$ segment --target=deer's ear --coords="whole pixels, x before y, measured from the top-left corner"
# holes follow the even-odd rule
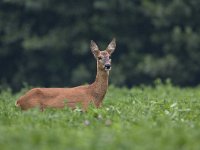
[[[92,40],[91,39],[91,43],[90,46],[91,50],[95,57],[97,57],[99,54],[99,49],[96,43]]]
[[[110,55],[113,53],[116,47],[116,39],[114,37],[113,39],[108,46],[106,50]]]

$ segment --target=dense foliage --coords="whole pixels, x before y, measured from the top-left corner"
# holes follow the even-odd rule
[[[128,150],[132,149],[143,150],[199,150],[200,145],[199,141],[200,137],[200,98],[200,88],[191,89],[193,88],[181,89],[176,87],[172,87],[169,83],[165,85],[157,84],[155,88],[149,87],[139,87],[129,90],[110,87],[102,108],[97,110],[93,106],[85,113],[81,113],[78,108],[73,111],[69,109],[56,110],[48,109],[41,113],[38,109],[33,109],[29,111],[22,112],[14,106],[15,99],[23,93],[12,95],[10,91],[2,91],[0,95],[0,148],[3,150],[8,150],[12,149],[19,150],[53,150],[57,149],[62,150]]]
[[[199,30],[200,22],[200,0],[194,0],[113,0],[30,0],[0,0],[0,7],[0,82],[2,87],[8,85],[17,91],[21,88],[23,83],[29,83],[30,85],[57,86],[68,86],[75,85],[86,82],[90,82],[94,79],[96,66],[95,61],[89,49],[89,44],[91,39],[95,40],[103,50],[114,36],[117,40],[117,49],[113,56],[113,68],[111,76],[112,83],[116,85],[125,85],[130,86],[141,83],[150,83],[158,77],[162,79],[171,78],[173,83],[181,85],[196,85],[200,83],[200,58],[200,28]]]

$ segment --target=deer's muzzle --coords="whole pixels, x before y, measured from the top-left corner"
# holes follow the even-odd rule
[[[105,64],[104,68],[105,66],[105,70],[111,70],[111,65],[109,64]]]

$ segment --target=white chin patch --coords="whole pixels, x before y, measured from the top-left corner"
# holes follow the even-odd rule
[[[111,69],[112,68],[107,69],[105,68],[104,67],[105,71],[110,71]]]

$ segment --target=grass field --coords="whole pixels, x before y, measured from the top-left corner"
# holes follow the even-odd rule
[[[89,109],[87,113],[82,113],[78,108],[73,111],[67,108],[60,110],[49,109],[41,112],[37,109],[33,109],[29,111],[22,112],[14,106],[14,101],[23,93],[11,94],[10,90],[1,91],[0,98],[0,149],[3,150],[88,150],[200,150],[200,88],[185,88],[181,89],[170,84],[158,84],[154,87],[145,87],[147,86],[136,87],[131,89],[110,87],[105,99],[103,107],[100,109],[95,109],[92,105]]]

